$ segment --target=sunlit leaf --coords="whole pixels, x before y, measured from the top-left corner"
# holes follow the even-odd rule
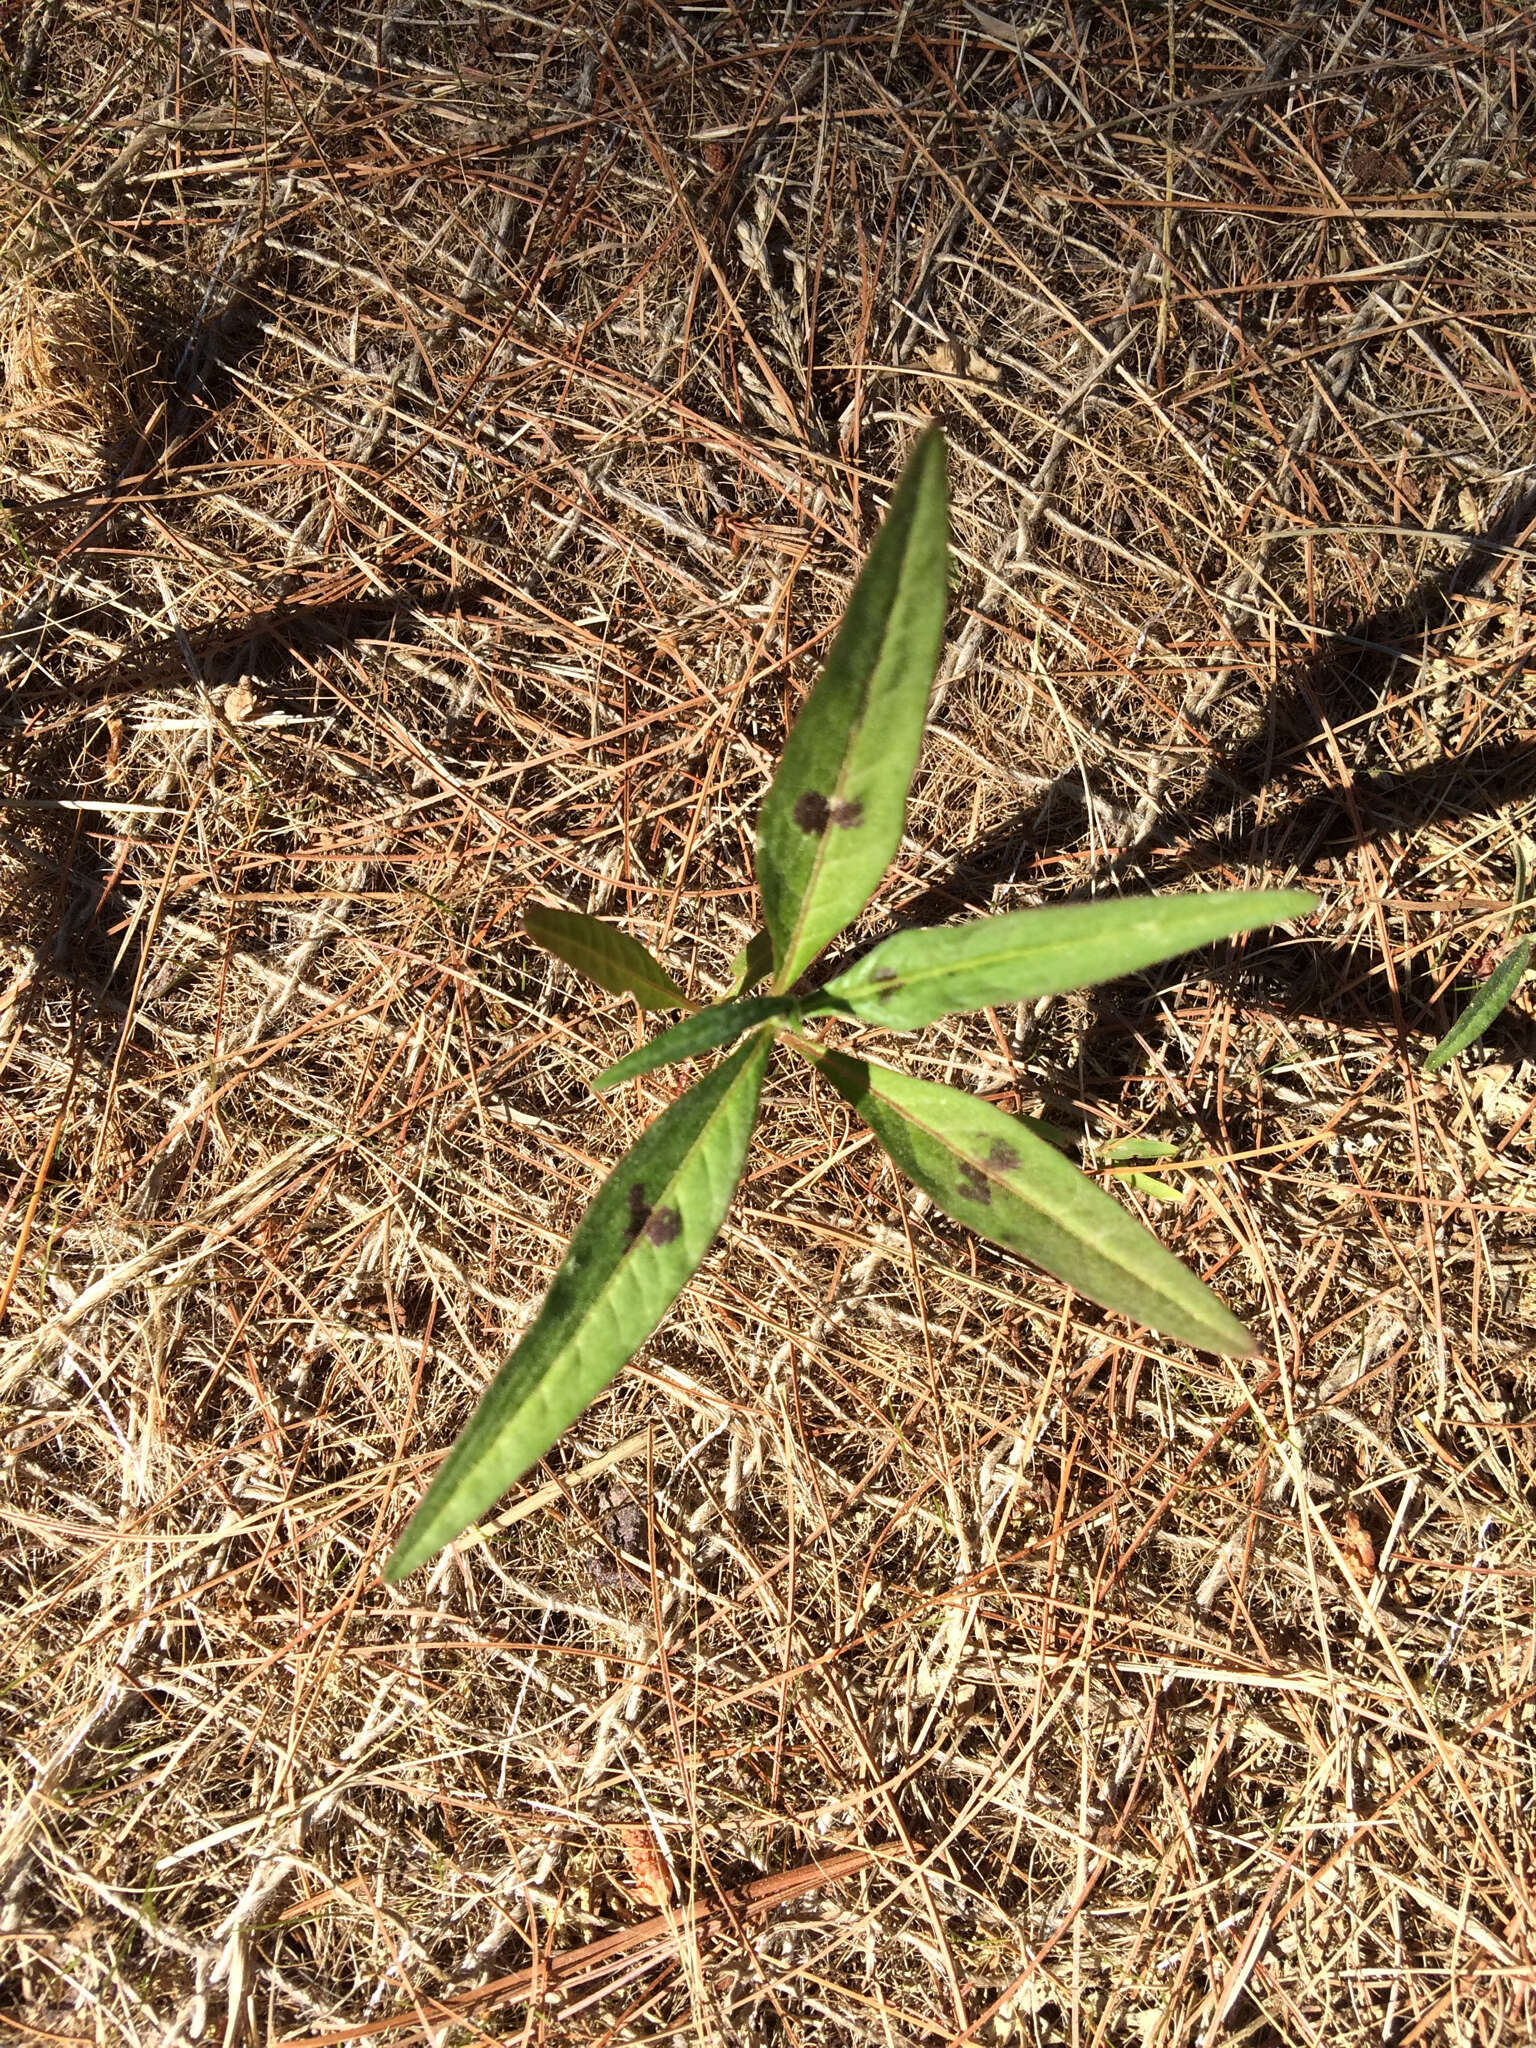
[[[1169,1141],[1148,1137],[1126,1137],[1113,1141],[1102,1149],[1105,1163],[1117,1164],[1129,1161],[1146,1162],[1164,1162],[1178,1157],[1178,1147]]]
[[[1113,1142],[1104,1148],[1102,1155],[1105,1165],[1118,1165],[1131,1162],[1160,1163],[1178,1158],[1178,1148],[1166,1141],[1148,1138],[1127,1137]],[[1162,1201],[1179,1201],[1183,1196],[1178,1188],[1149,1174],[1134,1172],[1121,1177],[1123,1185],[1151,1199]]]
[[[774,959],[772,938],[767,929],[757,931],[734,958],[730,968],[730,992],[733,997],[745,995],[771,973]]]
[[[952,926],[904,931],[883,942],[817,994],[841,1003],[861,1020],[900,1029],[919,1028],[947,1014],[1037,998],[1116,978],[1237,933],[1306,914],[1316,907],[1316,897],[1294,889],[1113,900],[1023,910]]]
[[[537,1317],[481,1401],[389,1560],[384,1576],[396,1582],[458,1535],[539,1459],[651,1334],[702,1259],[719,1227],[742,1169],[772,1040],[766,1033],[745,1045],[669,1108],[650,1126],[606,1181],[578,1227]]]
[[[776,989],[788,989],[827,943],[860,913],[900,845],[907,792],[913,775],[943,635],[948,564],[945,450],[941,433],[931,428],[917,443],[852,596],[824,671],[798,716],[759,818],[756,870],[774,950]]]
[[[611,993],[632,995],[643,1009],[656,1010],[697,1007],[641,944],[613,925],[580,912],[525,905],[522,916],[526,933],[538,944]]]
[[[1028,1258],[1098,1303],[1172,1337],[1227,1355],[1250,1355],[1257,1348],[1246,1329],[1114,1199],[1077,1171],[1057,1150],[991,1104],[943,1085],[917,1079],[833,1052],[818,1054],[814,1062],[867,1123],[896,1164],[950,1216]]]
[[[672,1062],[683,1060],[731,1043],[749,1029],[777,1019],[792,1020],[798,1008],[790,998],[771,996],[710,1006],[680,1021],[603,1071],[590,1084],[598,1093]]]
[[[1517,944],[1493,971],[1453,1026],[1425,1059],[1423,1069],[1426,1074],[1433,1073],[1466,1050],[1483,1035],[1511,1000],[1530,963],[1536,939],[1528,937]]]

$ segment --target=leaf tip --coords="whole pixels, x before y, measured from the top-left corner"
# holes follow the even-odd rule
[[[410,1543],[411,1531],[409,1527],[397,1543],[386,1561],[381,1574],[382,1582],[387,1585],[397,1585],[435,1554],[435,1550],[423,1551],[420,1545]]]
[[[1218,1320],[1210,1338],[1196,1340],[1199,1348],[1210,1350],[1219,1356],[1233,1358],[1255,1358],[1264,1356],[1264,1348],[1248,1328],[1219,1302],[1214,1301]]]
[[[947,443],[944,429],[938,421],[931,421],[919,436],[913,448],[913,458],[920,454],[931,460],[935,454],[942,463],[947,457]]]

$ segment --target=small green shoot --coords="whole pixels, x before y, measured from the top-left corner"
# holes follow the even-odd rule
[[[670,1105],[610,1173],[575,1232],[538,1315],[482,1399],[387,1563],[385,1578],[396,1582],[462,1533],[534,1464],[647,1339],[704,1258],[743,1172],[762,1084],[776,1041],[803,1058],[854,1108],[896,1165],[948,1215],[1051,1272],[1096,1302],[1169,1336],[1230,1356],[1256,1350],[1246,1328],[1120,1204],[1063,1156],[1063,1134],[945,1085],[916,1079],[805,1034],[817,1017],[910,1031],[949,1014],[1014,1003],[1131,973],[1212,941],[1308,914],[1317,899],[1297,890],[1098,902],[1015,912],[954,927],[898,933],[819,990],[791,993],[814,960],[861,913],[897,852],[943,634],[948,574],[948,515],[944,440],[935,428],[919,439],[855,589],[823,672],[794,725],[759,818],[756,867],[766,926],[732,962],[728,1000],[700,1009],[636,940],[580,912],[527,909],[528,935],[610,992],[631,995],[643,1008],[692,1012],[595,1078],[605,1090],[664,1065],[746,1041]],[[748,996],[771,973],[772,994]]]
[[[1177,1147],[1163,1140],[1128,1137],[1111,1143],[1102,1153],[1104,1164],[1118,1166],[1134,1162],[1157,1164],[1173,1160],[1179,1156]],[[1150,1199],[1162,1202],[1177,1202],[1183,1199],[1182,1191],[1172,1184],[1153,1175],[1140,1172],[1129,1172],[1120,1177],[1128,1188]]]
[[[1494,969],[1452,1027],[1424,1060],[1423,1073],[1432,1074],[1467,1050],[1486,1032],[1512,999],[1530,963],[1536,939],[1528,937],[1519,942]]]

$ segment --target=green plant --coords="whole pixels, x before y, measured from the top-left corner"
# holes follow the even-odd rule
[[[1422,1072],[1432,1074],[1467,1050],[1482,1037],[1510,1002],[1530,965],[1536,939],[1527,937],[1516,944],[1492,971],[1452,1027],[1425,1058]]]
[[[1494,967],[1448,1031],[1425,1058],[1422,1071],[1429,1076],[1467,1050],[1483,1036],[1512,999],[1531,962],[1536,939],[1528,936],[1516,943]],[[1523,852],[1517,842],[1515,850],[1515,890],[1509,918],[1517,917],[1527,897],[1528,880]]]
[[[931,429],[917,444],[855,589],[825,668],[793,728],[759,818],[755,865],[767,925],[735,961],[730,999],[698,1009],[635,940],[579,912],[529,909],[528,934],[610,991],[631,993],[643,1009],[691,1008],[692,1013],[596,1077],[598,1090],[745,1038],[746,1042],[671,1105],[618,1163],[579,1224],[539,1314],[488,1390],[391,1556],[385,1577],[396,1581],[464,1530],[536,1461],[648,1338],[704,1257],[741,1177],[769,1056],[779,1040],[803,1057],[851,1104],[898,1166],[947,1214],[1031,1259],[1101,1304],[1204,1349],[1245,1356],[1255,1348],[1247,1330],[1113,1198],[1081,1174],[1045,1135],[983,1100],[890,1069],[802,1034],[819,1017],[909,1031],[952,1013],[1032,999],[1127,974],[1209,942],[1310,911],[1316,899],[1297,890],[1113,901],[1011,912],[957,927],[897,933],[811,994],[791,993],[813,961],[863,910],[897,851],[944,630],[948,553],[944,441]],[[745,995],[771,971],[771,993]]]

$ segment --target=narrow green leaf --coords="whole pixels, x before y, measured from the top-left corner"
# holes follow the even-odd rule
[[[816,1063],[865,1121],[898,1166],[950,1216],[1034,1261],[1090,1298],[1168,1335],[1226,1355],[1251,1355],[1256,1348],[1251,1336],[1202,1284],[1123,1208],[1044,1141],[986,1101],[830,1051],[816,1055]]]
[[[854,919],[875,890],[900,845],[907,793],[916,765],[930,691],[942,643],[948,566],[945,448],[940,430],[932,427],[916,444],[850,601],[825,668],[789,735],[777,774],[759,816],[755,865],[776,964],[775,988],[786,991],[832,938]]]
[[[1178,1157],[1178,1147],[1167,1140],[1147,1137],[1127,1137],[1114,1141],[1104,1148],[1103,1157],[1106,1163],[1117,1164],[1128,1161],[1149,1162],[1165,1162]]]
[[[730,969],[731,982],[730,993],[732,997],[744,996],[771,973],[774,959],[772,938],[767,929],[758,930],[733,959]]]
[[[1466,1050],[1490,1027],[1512,998],[1530,963],[1536,939],[1528,937],[1517,944],[1494,970],[1454,1025],[1425,1059],[1422,1070],[1427,1074],[1433,1073]]]
[[[1124,1184],[1133,1191],[1149,1199],[1161,1202],[1180,1202],[1183,1198],[1181,1190],[1154,1176],[1137,1172],[1124,1176]]]
[[[683,1060],[731,1043],[749,1029],[775,1020],[796,1021],[797,1007],[791,998],[772,996],[710,1006],[682,1020],[604,1070],[589,1084],[598,1093],[672,1062]]]
[[[385,1578],[395,1582],[423,1563],[482,1514],[546,1451],[646,1340],[698,1266],[723,1219],[742,1169],[771,1045],[766,1033],[746,1045],[678,1100],[650,1126],[605,1182],[579,1225],[537,1317],[482,1399],[387,1563]]]
[[[1178,1158],[1178,1148],[1164,1140],[1128,1137],[1112,1143],[1103,1150],[1104,1164],[1116,1165],[1133,1162],[1164,1162]],[[1148,1198],[1160,1201],[1178,1201],[1183,1198],[1179,1189],[1149,1174],[1129,1173],[1123,1177],[1123,1184]]]
[[[639,942],[611,924],[580,912],[525,905],[522,920],[530,939],[613,994],[631,994],[644,1009],[659,1010],[697,1007]]]
[[[898,1029],[916,1029],[949,1013],[1029,1000],[1116,978],[1236,933],[1307,914],[1318,900],[1306,892],[1290,890],[1124,899],[1022,910],[957,926],[904,931],[883,942],[818,994],[844,1003],[861,1020]]]

